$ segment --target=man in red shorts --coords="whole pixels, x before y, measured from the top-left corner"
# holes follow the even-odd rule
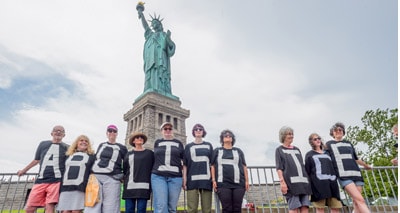
[[[52,140],[42,141],[37,148],[34,160],[23,169],[17,172],[18,176],[24,175],[28,170],[40,163],[39,173],[30,193],[26,206],[26,213],[34,213],[38,207],[45,207],[45,213],[54,213],[55,206],[58,202],[60,184],[65,168],[66,152],[69,146],[62,141],[65,135],[65,131],[64,126],[56,125],[51,132]]]

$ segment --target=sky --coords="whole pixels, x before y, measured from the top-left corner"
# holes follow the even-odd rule
[[[165,31],[170,30],[172,39],[176,45],[175,55],[171,59],[172,93],[180,99],[183,108],[190,110],[190,116],[186,121],[188,142],[192,141],[191,128],[196,123],[203,124],[208,133],[205,140],[211,142],[215,147],[219,146],[219,133],[225,129],[231,129],[236,136],[236,146],[243,150],[248,166],[273,166],[275,149],[280,145],[278,131],[283,125],[294,128],[294,145],[301,149],[303,156],[310,148],[307,138],[313,132],[320,134],[325,141],[330,140],[329,129],[338,120],[348,126],[362,126],[361,118],[367,110],[398,108],[398,4],[396,0],[376,1],[345,0],[331,1],[306,0],[302,1],[270,0],[239,1],[235,0],[204,1],[170,0],[147,0],[144,13],[149,21],[154,14],[162,16]],[[69,144],[80,134],[88,135],[95,147],[106,140],[105,128],[109,123],[119,126],[118,142],[124,142],[127,125],[122,116],[130,110],[135,99],[142,94],[144,86],[143,57],[144,31],[136,10],[137,1],[125,0],[112,1],[104,0],[71,1],[51,0],[1,0],[0,8],[0,132],[2,136],[0,152],[0,172],[16,172],[32,161],[39,141],[51,139],[50,133],[54,125],[62,124],[66,130],[64,141]],[[38,171],[37,166],[29,172]]]

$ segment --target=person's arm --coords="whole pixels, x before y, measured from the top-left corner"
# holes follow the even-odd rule
[[[279,169],[278,168],[277,172],[279,179],[281,187],[281,191],[283,195],[287,194],[288,190],[288,188],[283,176],[283,171]]]
[[[211,172],[212,186],[215,192],[217,192],[217,184],[215,174],[215,169],[214,165],[211,165]]]
[[[245,188],[247,192],[249,190],[249,186],[248,173],[247,166],[245,165],[243,165],[244,172],[245,182]]]
[[[372,167],[360,159],[356,160],[357,164],[361,165],[362,166],[366,169],[368,170],[372,169]]]
[[[23,175],[29,170],[33,167],[37,165],[40,161],[38,160],[33,160],[32,162],[27,165],[24,169],[18,171],[17,174],[18,176],[22,176]]]
[[[187,178],[187,166],[185,165],[183,165],[182,174],[182,186],[183,190],[186,190]]]
[[[392,158],[391,163],[395,166],[399,165],[398,164],[398,158],[397,157],[393,159]]]

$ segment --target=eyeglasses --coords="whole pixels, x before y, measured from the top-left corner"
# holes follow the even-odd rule
[[[201,128],[198,128],[194,129],[194,131],[203,131],[203,129]]]
[[[228,138],[232,138],[232,136],[230,135],[224,135],[224,137]]]
[[[53,132],[57,132],[64,133],[65,131],[61,129],[53,129]]]
[[[171,128],[163,128],[164,131],[171,131],[173,129]]]
[[[321,137],[318,137],[316,138],[311,139],[314,141],[321,140]]]
[[[343,129],[341,128],[337,128],[333,130],[336,132],[341,132],[339,131],[343,132]]]
[[[108,129],[107,132],[112,133],[117,133],[117,130],[112,129]]]

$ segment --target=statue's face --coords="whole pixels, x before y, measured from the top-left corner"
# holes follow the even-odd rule
[[[157,20],[152,20],[152,21],[151,25],[154,30],[157,31],[162,31],[162,26],[161,22],[160,22]]]

